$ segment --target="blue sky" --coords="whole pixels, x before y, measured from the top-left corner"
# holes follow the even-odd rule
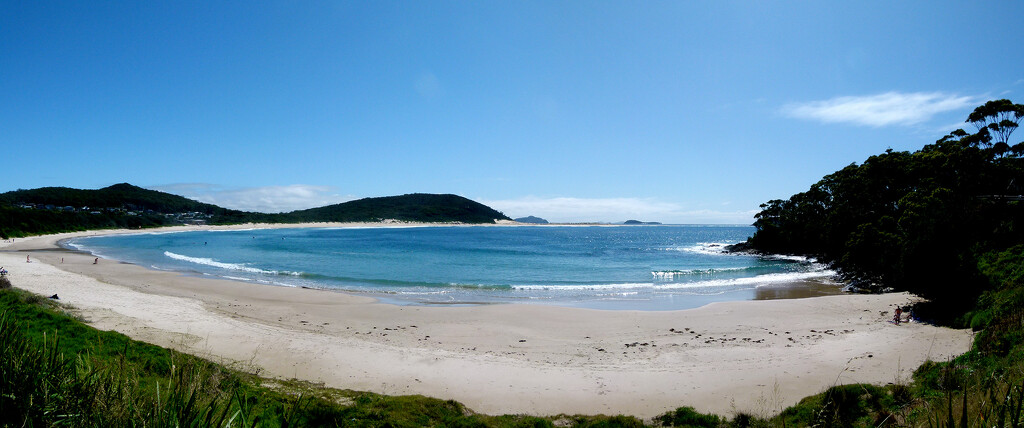
[[[634,219],[672,223],[750,223],[761,202],[803,191],[826,174],[887,149],[915,150],[961,125],[970,110],[989,99],[1007,98],[1024,103],[1024,60],[1016,34],[1024,14],[1024,2],[863,1],[853,2],[576,2],[205,2],[54,2],[0,1],[0,150],[3,172],[0,191],[48,186],[92,188],[128,182],[234,208],[278,212],[360,198],[419,192],[460,194],[515,216],[537,215],[553,221],[619,221]]]

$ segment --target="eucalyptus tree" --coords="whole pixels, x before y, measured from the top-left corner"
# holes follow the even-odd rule
[[[984,105],[976,108],[968,117],[967,122],[972,124],[977,129],[978,143],[990,146],[996,156],[1001,156],[1011,151],[1016,155],[1020,155],[1024,150],[1024,143],[1018,143],[1012,147],[1008,144],[1010,136],[1018,127],[1021,120],[1024,116],[1024,105],[1016,104],[1006,99],[987,101]]]

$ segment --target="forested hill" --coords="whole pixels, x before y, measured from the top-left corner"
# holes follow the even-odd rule
[[[497,220],[510,220],[507,216],[484,205],[460,196],[448,194],[423,194],[417,193],[398,196],[367,198],[324,207],[292,212],[283,215],[288,221],[299,222],[321,221],[350,222],[378,221],[388,219],[407,221],[434,222],[491,223]]]
[[[97,190],[89,190],[55,187],[13,191],[0,194],[0,237],[6,238],[41,234],[109,228],[140,228],[182,224],[227,224],[253,222],[282,223],[344,221],[380,221],[388,219],[425,222],[492,223],[497,219],[508,219],[503,214],[476,202],[454,195],[415,194],[389,197],[364,199],[325,207],[280,214],[255,213],[229,209],[196,201],[179,196],[122,183]]]
[[[977,108],[966,120],[976,132],[957,130],[915,152],[887,151],[824,177],[808,189],[785,200],[773,200],[763,204],[755,222],[756,231],[746,244],[755,251],[808,255],[832,265],[843,276],[869,288],[907,290],[931,299],[951,316],[972,309],[979,297],[989,298],[1007,287],[1019,287],[1024,267],[1024,143],[1014,144],[1010,139],[1024,114],[1024,106],[1000,99]],[[994,271],[1017,272],[1012,275],[993,275]]]
[[[126,183],[121,183],[97,190],[77,189],[62,187],[47,187],[29,190],[18,190],[0,194],[0,202],[9,205],[29,205],[35,207],[47,207],[56,208],[71,207],[77,209],[88,208],[95,210],[122,209],[136,211],[153,211],[163,213],[196,212],[207,214],[244,213],[241,211],[231,210],[166,193],[142,188]]]

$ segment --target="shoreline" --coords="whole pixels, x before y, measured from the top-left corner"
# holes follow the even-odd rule
[[[772,414],[836,383],[883,383],[904,381],[924,359],[941,360],[968,351],[973,333],[914,323],[898,326],[887,323],[892,307],[916,299],[909,294],[851,295],[714,303],[695,309],[672,311],[595,310],[542,305],[504,304],[472,306],[400,306],[357,295],[188,276],[104,259],[93,266],[93,256],[56,246],[59,239],[100,234],[295,227],[364,227],[368,224],[190,226],[140,230],[95,231],[27,238],[0,244],[0,266],[7,266],[14,286],[43,295],[57,295],[97,328],[120,331],[134,338],[213,359],[237,367],[259,368],[264,375],[321,382],[327,386],[395,395],[418,394],[459,401],[481,414],[625,414],[649,418],[684,405],[703,412]],[[26,253],[35,260],[25,264]],[[369,227],[395,227],[376,223]]]
[[[843,284],[835,282],[829,271],[809,272],[809,276],[794,277],[781,281],[773,280],[758,285],[705,293],[670,292],[659,291],[659,272],[654,272],[654,281],[646,283],[641,279],[618,280],[623,287],[612,287],[608,293],[585,296],[571,296],[560,294],[561,285],[553,285],[549,290],[543,281],[519,282],[527,286],[499,285],[459,286],[439,298],[435,293],[399,287],[387,289],[340,283],[326,284],[301,280],[298,272],[287,272],[287,267],[279,267],[292,276],[270,278],[209,271],[206,267],[193,265],[189,267],[161,265],[161,261],[147,261],[122,254],[123,258],[88,245],[68,244],[73,238],[62,238],[55,245],[71,250],[81,250],[97,256],[142,265],[153,270],[171,270],[191,276],[219,278],[255,284],[269,284],[287,287],[298,287],[351,294],[373,298],[382,303],[406,306],[465,306],[499,304],[529,304],[604,310],[670,311],[692,309],[714,302],[803,298],[844,293]],[[508,223],[485,225],[469,224],[382,222],[378,223],[319,223],[295,224],[294,231],[300,228],[349,229],[477,228],[566,227],[630,227],[610,224],[540,225]],[[188,226],[171,229],[158,229],[115,232],[141,236],[196,232],[248,231],[292,228],[290,224],[244,224],[227,226]],[[177,254],[169,254],[174,259],[183,258],[201,264],[209,264],[201,260],[195,261]],[[604,289],[604,283],[595,282],[594,290]],[[680,225],[652,225],[656,227],[680,227]],[[726,244],[709,244],[709,249]],[[415,281],[416,275],[406,280]],[[810,264],[814,260],[802,260]],[[203,241],[209,238],[197,238]]]

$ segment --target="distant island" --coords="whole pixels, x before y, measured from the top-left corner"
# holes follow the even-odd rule
[[[515,218],[514,221],[519,223],[536,224],[549,224],[549,222],[545,219],[533,216],[527,216],[525,217]]]
[[[625,225],[660,225],[663,223],[657,222],[644,222],[637,220],[628,220],[622,223]]]
[[[389,220],[411,222],[480,224],[490,224],[500,220],[512,220],[502,213],[484,205],[460,196],[449,194],[409,194],[397,196],[366,198],[328,206],[277,214],[249,212],[229,209],[158,191],[146,189],[126,183],[122,183],[96,190],[87,190],[62,187],[47,187],[29,190],[21,189],[0,194],[0,217],[5,220],[0,225],[0,237],[5,238],[96,229],[125,228],[133,229],[186,224],[293,223],[316,222],[377,222]]]

